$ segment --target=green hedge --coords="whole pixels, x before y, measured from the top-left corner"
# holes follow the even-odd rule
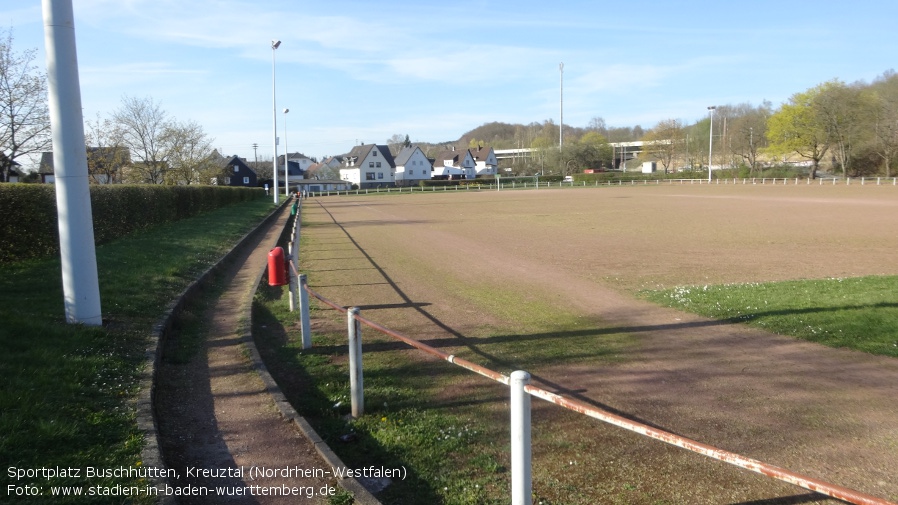
[[[206,186],[100,185],[90,187],[95,243],[102,244],[136,231],[163,223],[176,221],[231,204],[262,197],[266,194],[261,189]],[[58,228],[55,185],[43,184],[1,184],[0,189],[0,264],[59,254]]]

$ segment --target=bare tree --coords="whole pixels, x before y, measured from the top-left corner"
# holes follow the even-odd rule
[[[122,107],[113,113],[113,120],[122,144],[130,150],[134,163],[125,178],[126,182],[164,184],[166,172],[169,168],[168,152],[163,137],[169,124],[166,112],[150,97],[141,99],[125,96],[122,100]]]
[[[0,158],[0,181],[8,182],[10,169],[17,158],[42,152],[48,150],[51,144],[49,112],[47,102],[47,88],[45,76],[32,64],[37,50],[32,49],[19,53],[13,51],[13,38],[11,30],[4,34],[0,30],[0,91],[0,145],[5,156]]]
[[[91,183],[98,184],[110,184],[120,182],[125,169],[130,163],[130,153],[117,136],[113,123],[108,119],[100,119],[99,114],[94,122],[85,121],[85,138],[86,142],[88,171]]]
[[[767,142],[766,138],[767,122],[772,112],[771,103],[766,101],[756,107],[746,104],[742,106],[738,114],[730,122],[728,130],[728,145],[735,160],[750,167],[750,174],[754,174],[757,169],[759,154],[766,148]]]

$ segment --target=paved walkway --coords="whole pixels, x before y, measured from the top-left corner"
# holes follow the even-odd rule
[[[254,290],[265,267],[268,251],[275,245],[290,213],[283,210],[279,216],[241,248],[233,261],[224,271],[215,287],[208,290],[213,297],[201,317],[210,323],[201,330],[205,341],[187,363],[176,363],[163,358],[158,371],[156,405],[162,450],[167,466],[179,474],[169,484],[190,496],[179,497],[179,503],[327,503],[321,492],[336,488],[336,481],[330,477],[330,468],[316,451],[312,443],[281,415],[263,381],[253,367],[242,339],[241,325],[245,323]]]

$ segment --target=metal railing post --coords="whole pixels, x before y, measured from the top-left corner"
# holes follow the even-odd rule
[[[299,293],[302,343],[303,349],[308,349],[312,347],[311,337],[310,322],[309,297],[307,290],[307,279],[306,274],[299,274]]]
[[[355,318],[359,315],[360,311],[357,307],[352,307],[347,312],[348,338],[351,397],[351,411],[352,417],[356,418],[361,417],[364,413],[364,404],[362,360],[361,323]]]
[[[511,467],[512,471],[511,484],[512,505],[532,505],[532,473],[531,450],[531,397],[525,390],[525,386],[529,385],[531,377],[529,373],[522,371],[515,371],[510,375],[511,445]]]
[[[296,300],[295,291],[297,284],[297,279],[295,273],[296,272],[294,268],[288,268],[293,265],[287,265],[288,269],[289,283],[288,282],[289,300],[289,308],[290,312],[294,312],[296,309]],[[287,261],[293,262],[292,257],[288,256]]]

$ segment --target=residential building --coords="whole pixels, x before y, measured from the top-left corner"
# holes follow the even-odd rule
[[[279,185],[283,186],[286,182],[293,191],[295,188],[296,184],[305,179],[307,171],[313,164],[309,158],[303,156],[298,153],[289,154],[287,169],[287,181],[284,181],[284,155],[279,156],[277,165],[278,169]]]
[[[437,179],[475,179],[477,172],[477,168],[475,160],[470,150],[458,151],[453,148],[450,150],[444,151],[436,156],[433,163],[432,178]]]
[[[0,182],[5,182],[15,183],[20,181],[23,175],[20,171],[20,165],[17,161],[12,160],[4,153],[0,151],[0,166],[8,166],[7,180],[5,181],[0,176]]]
[[[258,177],[256,173],[247,163],[246,159],[240,157],[236,155],[228,157],[219,155],[216,150],[212,156],[217,156],[216,163],[222,167],[220,175],[211,178],[210,183],[213,185],[234,186],[251,187],[258,187]]]
[[[411,147],[403,147],[395,159],[395,168],[394,179],[397,186],[412,186],[417,185],[423,180],[430,180],[432,175],[433,165],[420,148],[416,146]]]
[[[116,184],[122,182],[122,172],[132,165],[129,149],[124,147],[86,147],[86,160],[88,168],[89,182],[93,184]],[[42,152],[38,172],[42,183],[55,183],[55,175],[54,158],[52,152]]]
[[[481,146],[474,149],[469,149],[474,159],[476,167],[476,175],[481,176],[493,176],[497,174],[498,166],[498,160],[492,147],[487,147]]]
[[[355,146],[349,154],[345,156],[343,166],[340,170],[340,179],[348,182],[360,188],[390,187],[395,185],[394,176],[395,163],[388,147],[384,145],[367,144],[365,145]]]

